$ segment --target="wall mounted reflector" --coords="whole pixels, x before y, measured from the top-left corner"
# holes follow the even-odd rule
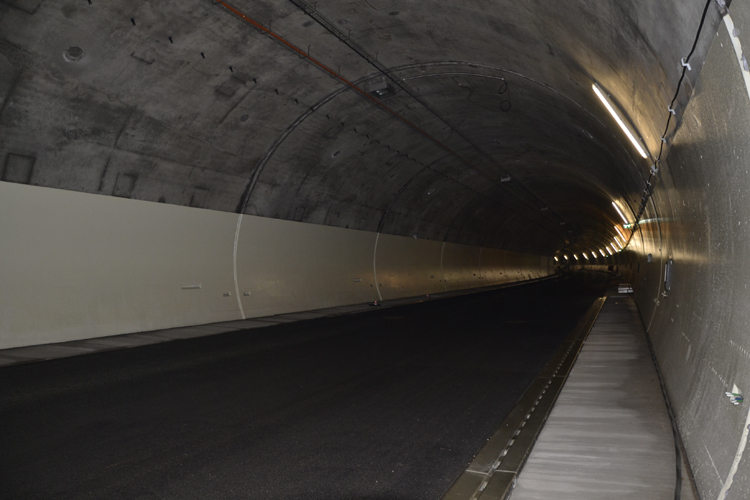
[[[626,224],[630,223],[629,222],[617,204],[613,201],[612,204],[613,206],[624,222]]]
[[[635,132],[629,124],[621,117],[619,112],[616,110],[615,105],[610,99],[602,90],[597,83],[593,83],[592,88],[613,117],[625,133],[638,152],[643,158],[647,158],[648,155],[643,147],[637,139]]]
[[[669,259],[665,265],[665,271],[664,284],[666,291],[671,291],[672,286],[673,270],[673,263],[674,265],[673,259]]]

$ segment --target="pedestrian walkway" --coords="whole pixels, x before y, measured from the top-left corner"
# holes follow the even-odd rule
[[[674,500],[677,483],[675,441],[656,370],[636,307],[630,296],[609,296],[599,315],[521,473],[511,496],[511,500]],[[696,500],[683,458],[680,500]]]

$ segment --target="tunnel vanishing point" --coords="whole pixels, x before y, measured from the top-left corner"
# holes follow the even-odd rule
[[[734,498],[750,498],[750,454],[745,449],[750,421],[747,404],[731,405],[726,394],[750,391],[750,8],[744,1],[715,0],[401,1],[206,0],[142,2],[115,0],[1,0],[0,17],[0,349],[36,345],[460,290],[544,277],[566,269],[615,269],[632,283],[640,317],[651,339],[701,498],[717,499],[728,481]]]

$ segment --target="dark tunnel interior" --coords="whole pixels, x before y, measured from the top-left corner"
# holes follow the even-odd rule
[[[630,285],[700,498],[746,498],[750,493],[750,459],[744,452],[750,421],[747,407],[728,403],[727,395],[750,390],[750,310],[747,299],[750,204],[750,68],[743,47],[750,46],[750,10],[745,3],[722,0],[405,1],[207,0],[144,2],[88,0],[1,0],[0,5],[0,381],[7,446],[51,473],[42,481],[13,473],[14,454],[0,456],[5,478],[30,496],[81,480],[100,498],[212,497],[201,474],[229,474],[239,463],[254,462],[247,484],[278,488],[268,498],[371,498],[392,490],[356,488],[368,481],[356,472],[374,469],[405,498],[439,498],[542,369],[595,299],[619,281]],[[133,334],[436,295],[450,298],[269,328],[245,343],[239,332],[73,358],[11,366],[15,350]],[[96,413],[97,402],[138,414],[129,439],[153,440],[153,453],[109,474],[84,479],[87,448],[74,442],[107,440],[114,421]],[[307,473],[331,479],[326,486],[309,478],[285,483],[288,464],[271,459],[282,446],[308,456]],[[244,379],[263,379],[264,407],[248,409],[230,396]],[[60,414],[50,431],[60,441],[27,440],[25,428]],[[125,487],[130,475],[153,474],[161,487],[138,492]],[[398,451],[399,434],[424,446],[405,446],[402,471],[386,472]],[[415,423],[421,412],[439,413],[455,432]],[[257,411],[258,426],[243,431],[232,415]],[[352,474],[333,471],[331,461],[341,445]],[[356,436],[369,440],[370,458],[345,447]],[[205,451],[179,462],[165,456],[191,446]],[[262,441],[262,452],[248,454],[234,440]],[[164,414],[150,418],[149,407],[167,391]],[[356,398],[359,393],[372,395],[338,413],[339,398]],[[501,325],[503,349],[490,350],[496,325]],[[197,413],[178,429],[169,423],[192,409]],[[314,395],[288,384],[309,377]],[[188,481],[179,474],[182,466],[202,472]],[[445,448],[423,443],[445,432]],[[420,377],[443,380],[438,386],[419,385]],[[295,429],[280,437],[275,420]],[[334,437],[314,417],[336,425]],[[476,417],[470,400],[483,407]]]

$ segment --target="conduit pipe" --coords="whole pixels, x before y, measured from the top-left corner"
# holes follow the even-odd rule
[[[469,168],[476,171],[492,183],[502,189],[507,189],[498,183],[487,173],[474,165],[427,132],[374,97],[351,81],[345,78],[338,72],[329,67],[322,62],[310,56],[310,54],[294,44],[245,14],[235,7],[222,0],[215,0],[215,3],[243,21],[274,40],[303,59],[307,59],[311,63],[326,73],[332,78],[336,79],[393,116],[456,158]],[[498,202],[502,206],[553,234],[564,241],[564,237],[560,237],[552,230],[538,223],[503,204]]]

